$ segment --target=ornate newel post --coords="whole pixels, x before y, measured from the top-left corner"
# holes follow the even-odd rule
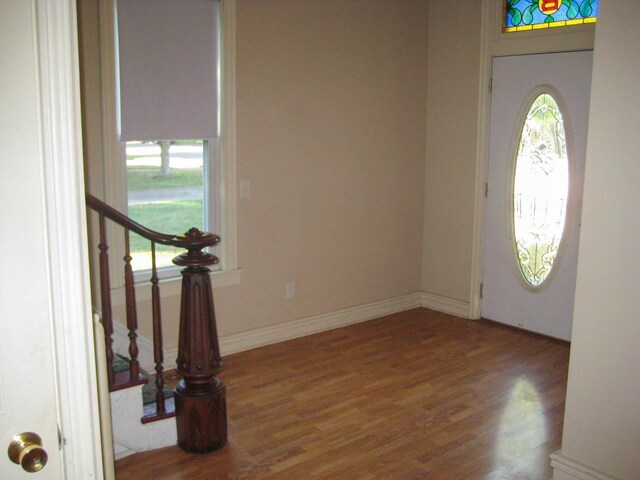
[[[181,238],[192,243],[185,248],[189,251],[173,259],[174,264],[185,267],[182,271],[182,285],[179,342],[179,346],[176,370],[183,378],[175,388],[175,399],[178,445],[185,451],[195,453],[204,453],[216,450],[224,446],[227,440],[226,401],[224,384],[216,376],[223,368],[219,350],[213,298],[208,266],[218,262],[218,258],[201,250],[206,246],[219,244],[219,236],[192,228]]]

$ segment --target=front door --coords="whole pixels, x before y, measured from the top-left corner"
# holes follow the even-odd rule
[[[571,52],[495,58],[493,62],[489,165],[488,170],[482,310],[482,317],[564,340],[570,341],[576,273],[582,191],[588,124],[592,52]]]

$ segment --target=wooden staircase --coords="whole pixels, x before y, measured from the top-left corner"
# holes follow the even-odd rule
[[[219,350],[209,266],[218,263],[218,258],[204,250],[221,242],[218,235],[202,232],[194,227],[183,235],[173,235],[156,232],[141,225],[87,193],[87,206],[98,214],[99,234],[99,276],[100,306],[96,310],[99,314],[104,336],[104,349],[108,388],[110,392],[116,455],[118,457],[118,440],[126,451],[133,452],[177,443],[184,451],[202,453],[211,452],[224,446],[227,440],[227,428],[225,387],[216,376],[223,368]],[[162,319],[160,301],[160,288],[155,258],[156,244],[168,245],[184,249],[184,253],[173,259],[173,263],[183,267],[178,353],[175,364],[177,375],[181,378],[175,387],[171,398],[167,399],[162,334]],[[154,400],[145,407],[142,402],[142,388],[152,378],[141,369],[139,358],[137,308],[129,241],[131,231],[151,241],[152,263],[150,284],[152,304],[153,342]],[[119,352],[127,358],[124,367],[114,352],[114,327],[118,326],[113,317],[107,236],[107,219],[110,227],[117,226],[123,234],[125,254],[123,259],[126,307],[127,352]],[[122,438],[121,432],[128,435],[129,441]],[[168,424],[171,432],[166,432]]]
[[[179,378],[175,372],[170,370],[163,372],[164,383],[163,394],[165,401],[166,417],[161,419],[156,414],[156,401],[158,397],[155,384],[156,377],[148,373],[144,367],[144,362],[141,362],[141,375],[145,382],[138,385],[112,391],[109,395],[112,421],[111,425],[114,449],[114,459],[118,460],[131,454],[155,449],[177,444],[177,435],[175,419],[175,406],[172,389],[176,386]],[[117,377],[119,373],[129,369],[129,360],[117,354],[114,357],[114,369]]]

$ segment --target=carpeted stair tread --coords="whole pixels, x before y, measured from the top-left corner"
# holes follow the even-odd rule
[[[143,405],[147,405],[156,401],[156,395],[157,389],[153,380],[154,379],[149,378],[149,382],[143,386],[142,390],[143,400]],[[168,387],[167,385],[163,385],[163,390],[165,398],[166,399],[173,397],[173,390]],[[145,376],[147,375],[145,371]]]
[[[129,360],[124,357],[120,355],[115,355],[113,359],[113,361],[112,365],[115,373],[118,373],[126,371],[129,369]]]
[[[144,369],[140,369],[141,374],[149,381],[142,387],[143,404],[146,405],[155,402],[156,398],[156,391],[155,380]],[[127,358],[120,355],[115,355],[113,361],[114,372],[118,373],[129,370],[129,361]],[[173,390],[166,385],[163,385],[163,391],[166,399],[173,397]]]

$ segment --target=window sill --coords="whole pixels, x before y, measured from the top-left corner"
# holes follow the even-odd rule
[[[210,274],[211,283],[213,289],[240,284],[242,269],[236,269],[234,270],[223,270],[215,271]],[[182,278],[178,271],[177,276],[160,280],[159,283],[161,297],[179,296],[181,293]],[[136,301],[142,302],[151,300],[151,281],[145,281],[135,284],[135,289]],[[118,306],[125,305],[126,301],[125,288],[122,286],[111,290],[112,302],[112,306]]]

